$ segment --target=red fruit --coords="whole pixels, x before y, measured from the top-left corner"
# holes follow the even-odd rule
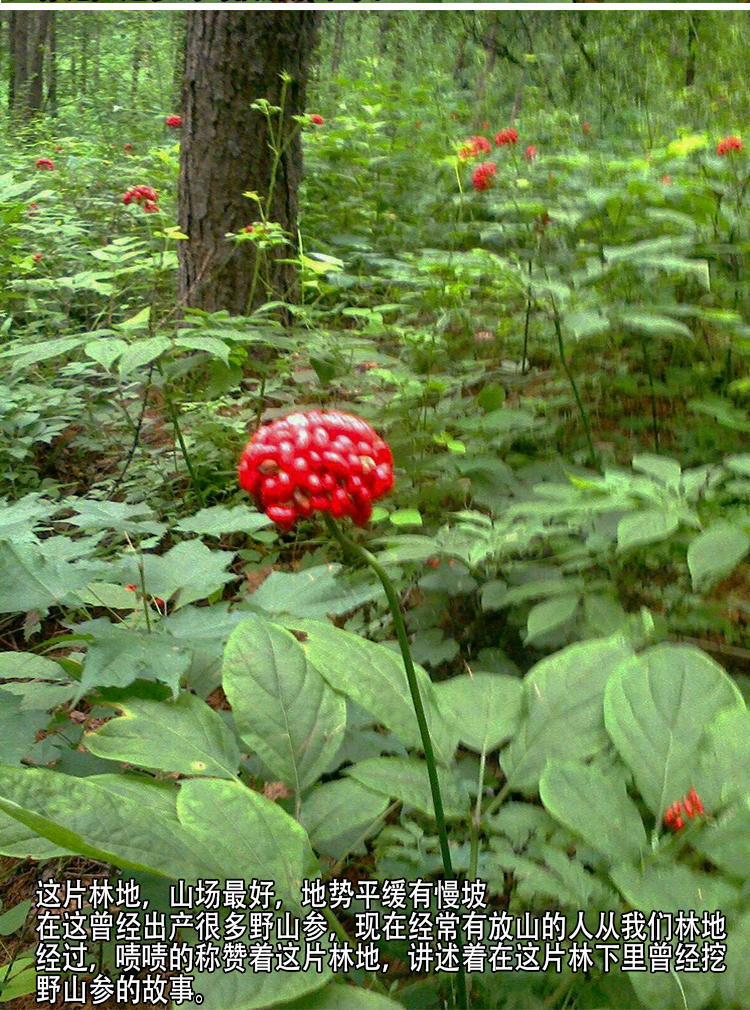
[[[42,253],[38,252],[34,254],[33,259],[34,262],[39,262],[42,258]]]
[[[182,121],[180,116],[175,115],[171,115],[166,118],[166,126],[173,128],[180,128],[182,125]]]
[[[495,163],[486,162],[479,165],[475,170],[472,176],[472,182],[475,189],[481,192],[485,191],[493,185],[496,172],[496,167]]]
[[[138,587],[134,584],[129,584],[125,586],[126,591],[136,592]]]
[[[50,170],[54,170],[54,163],[48,158],[39,158],[36,163],[36,168],[39,169]]]
[[[315,125],[323,125],[324,121],[323,117],[318,114],[314,114],[310,116],[310,121]]]
[[[518,136],[517,132],[514,128],[510,127],[498,132],[495,138],[495,144],[498,146],[505,146],[516,145],[518,140]]]
[[[372,515],[372,503],[393,488],[392,456],[389,447],[363,419],[336,411],[311,411],[305,414],[299,412],[260,427],[246,447],[238,466],[238,479],[241,486],[255,496],[257,504],[282,530],[289,530],[298,518],[329,511],[336,519],[348,516],[359,525],[366,525]]]

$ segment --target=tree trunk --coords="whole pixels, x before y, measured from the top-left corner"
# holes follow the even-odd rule
[[[53,117],[57,116],[57,46],[56,23],[56,13],[54,10],[49,13],[48,44],[47,94],[46,99],[47,108]]]
[[[304,114],[308,61],[315,43],[319,18],[317,12],[191,12],[187,14],[186,63],[183,97],[179,195],[179,225],[190,240],[178,243],[180,301],[210,312],[222,309],[241,315],[273,296],[292,300],[296,275],[294,266],[280,261],[295,254],[290,245],[282,246],[275,256],[267,252],[256,270],[253,242],[232,245],[224,239],[227,232],[237,232],[259,215],[257,205],[242,194],[247,191],[256,191],[265,202],[273,185],[267,219],[280,224],[296,248],[297,193],[303,167],[300,131],[292,116]],[[272,105],[281,105],[282,71],[289,75],[283,118],[283,151],[272,183],[273,162],[265,116],[250,107],[257,99],[265,99]],[[271,121],[278,130],[278,114]]]
[[[697,33],[691,11],[686,11],[687,19],[687,53],[685,75],[685,88],[694,86],[696,65],[696,49]]]
[[[9,25],[10,35],[9,41],[10,61],[9,94],[9,107],[15,111],[20,111],[25,107],[28,85],[28,54],[29,14],[25,11],[11,12]]]
[[[142,54],[142,45],[140,35],[136,40],[133,52],[131,66],[131,76],[130,99],[131,107],[134,107],[137,99],[138,88]]]
[[[344,43],[345,35],[345,14],[341,11],[337,11],[335,15],[335,32],[331,58],[330,73],[332,77],[338,74]]]
[[[28,113],[32,115],[41,112],[44,102],[44,66],[50,16],[48,12],[32,14],[30,22],[30,43],[28,97],[27,108]]]

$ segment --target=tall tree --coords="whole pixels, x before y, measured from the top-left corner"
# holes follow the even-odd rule
[[[304,112],[309,59],[315,43],[319,15],[312,11],[243,13],[190,10],[187,15],[185,83],[183,91],[179,199],[179,223],[188,240],[179,243],[179,292],[182,303],[209,311],[224,309],[238,315],[267,298],[270,291],[288,298],[294,289],[295,273],[291,265],[281,261],[291,254],[288,245],[270,264],[256,284],[255,256],[253,243],[229,244],[225,239],[226,232],[239,232],[257,213],[255,205],[242,194],[251,190],[265,198],[273,187],[268,215],[296,241],[297,195],[303,167],[299,128],[292,118]],[[259,98],[278,106],[282,97],[282,72],[290,76],[283,109],[282,154],[274,174],[266,117],[250,107]]]
[[[9,19],[9,77],[8,100],[9,108],[16,111],[24,106],[25,102],[28,83],[29,13],[25,11],[10,12]]]

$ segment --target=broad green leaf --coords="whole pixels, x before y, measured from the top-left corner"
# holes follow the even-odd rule
[[[12,651],[8,652],[0,652],[0,679],[31,678],[49,681],[67,680],[67,675],[57,662],[51,659],[28,652]]]
[[[146,590],[149,595],[156,596],[166,601],[172,600],[174,610],[200,599],[205,599],[234,577],[226,571],[234,556],[232,552],[218,550],[212,551],[197,539],[191,539],[177,544],[164,554],[143,553],[142,559],[144,567]],[[123,583],[141,585],[137,558],[124,556],[119,564]]]
[[[172,344],[168,338],[161,336],[157,336],[137,341],[129,346],[127,350],[121,354],[119,364],[119,377],[124,378],[137,368],[147,365],[156,360],[162,354],[171,348]]]
[[[406,745],[421,749],[422,743],[401,655],[382,645],[324,623],[290,618],[285,624],[305,636],[301,644],[306,657],[334,690],[349,697],[389,729]],[[448,726],[440,709],[433,685],[425,671],[417,665],[416,670],[421,696],[437,759],[445,764],[449,763],[455,750],[457,735],[455,728]]]
[[[31,906],[31,900],[26,900],[17,904],[0,915],[0,936],[8,936],[12,934],[24,924]]]
[[[665,539],[673,533],[679,526],[679,517],[676,512],[654,509],[644,509],[624,517],[618,524],[617,530],[618,550],[622,551],[642,546]]]
[[[395,757],[379,757],[369,759],[347,767],[344,772],[363,786],[409,805],[434,818],[434,809],[428,774],[428,767],[425,761]],[[442,801],[446,818],[456,820],[467,816],[469,808],[469,797],[465,786],[454,770],[438,769],[438,776]]]
[[[388,807],[389,801],[387,796],[366,787],[353,779],[340,779],[322,784],[310,793],[303,802],[300,812],[300,822],[307,831],[312,845],[319,850],[340,838],[355,833],[360,834],[379,819]]]
[[[170,636],[159,632],[136,631],[117,625],[111,625],[107,630],[98,633],[94,642],[89,645],[77,695],[77,700],[96,687],[126,687],[137,679],[163,682],[171,688],[173,695],[177,695],[181,678],[185,675],[191,660],[190,652]]]
[[[607,685],[604,706],[606,728],[621,756],[633,773],[638,790],[660,824],[667,807],[692,789],[699,766],[699,747],[707,726],[724,709],[744,706],[739,692],[722,668],[697,648],[686,646],[662,645],[646,650],[637,662],[616,671]]]
[[[436,666],[454,659],[459,651],[459,646],[455,639],[446,636],[443,628],[432,628],[417,632],[411,642],[411,652],[413,660],[421,664]]]
[[[716,522],[701,532],[690,544],[687,554],[688,565],[691,575],[694,589],[713,582],[730,574],[750,549],[750,537],[739,527],[726,522]]]
[[[699,767],[694,785],[707,808],[715,808],[750,793],[750,711],[741,707],[734,707],[722,711],[707,725],[699,756]]]
[[[177,819],[176,804],[179,787],[174,784],[138,777],[105,774],[80,778],[45,769],[16,768],[0,763],[0,809],[61,848],[124,868],[177,879],[195,880],[215,875],[221,866],[214,857],[215,847],[211,839],[197,840],[193,834],[184,830]]]
[[[124,340],[116,338],[105,339],[105,337],[88,342],[84,348],[86,354],[108,371],[111,369],[113,363],[121,354],[127,350],[130,345]]]
[[[19,764],[29,753],[35,741],[36,734],[41,730],[46,728],[49,722],[49,716],[44,712],[23,710],[23,699],[15,696],[0,686],[0,761],[9,764]]]
[[[681,467],[677,461],[668,457],[660,456],[644,452],[633,457],[632,462],[633,469],[650,476],[667,487],[676,490],[680,487]]]
[[[720,869],[742,881],[747,881],[750,867],[750,791],[745,796],[735,802],[714,821],[704,827],[693,841],[693,847],[703,854]]]
[[[190,532],[202,535],[219,536],[232,533],[243,532],[252,533],[272,525],[266,515],[243,504],[229,508],[222,506],[214,506],[202,509],[193,515],[179,521],[174,528],[181,532]]]
[[[417,525],[422,526],[422,517],[417,509],[405,509],[397,510],[389,514],[389,518],[391,523],[397,526]]]
[[[55,604],[76,603],[75,590],[90,581],[90,577],[84,569],[78,569],[72,564],[65,561],[47,560],[39,547],[28,544],[2,541],[0,545],[0,613],[26,612],[35,609],[45,613]]]
[[[620,315],[620,321],[625,327],[648,337],[673,337],[677,336],[691,338],[692,334],[689,328],[684,324],[670,317],[638,312],[627,312]]]
[[[14,961],[0,967],[0,1004],[9,1002],[35,992],[37,984],[37,974],[34,958],[20,957]]]
[[[0,854],[18,859],[32,858],[38,860],[43,860],[70,854],[70,850],[61,848],[15,818],[7,814],[0,808]]]
[[[222,360],[225,364],[229,364],[229,354],[230,348],[225,342],[215,337],[203,336],[178,336],[174,342],[176,347],[204,352],[215,358]]]
[[[92,582],[77,591],[78,598],[83,602],[92,606],[105,607],[110,610],[133,610],[141,606],[140,599],[137,593],[127,589],[124,585],[102,582]]]
[[[220,716],[203,701],[187,692],[182,692],[176,701],[150,701],[134,698],[116,704],[121,714],[94,731],[85,734],[82,741],[90,752],[100,757],[129,763],[134,766],[191,776],[235,777],[239,767],[239,752],[235,738]]]
[[[28,345],[18,344],[3,356],[13,355],[15,359],[13,363],[12,374],[16,374],[20,371],[24,371],[30,366],[68,353],[81,345],[85,339],[81,337],[67,337],[65,338],[57,338]]]
[[[611,869],[610,876],[629,904],[647,914],[658,910],[675,916],[680,910],[700,912],[718,910],[729,916],[737,900],[740,891],[717,875],[700,872],[685,865],[669,862],[647,863],[641,868],[625,865]]]
[[[274,802],[238,782],[214,779],[191,779],[181,785],[177,801],[177,813],[181,825],[204,846],[210,846],[223,878],[273,880],[276,895],[289,910],[298,915],[304,914],[300,904],[302,880],[317,878],[320,871],[305,829]]]
[[[352,575],[338,563],[311,567],[298,572],[272,572],[248,598],[248,604],[273,614],[287,613],[296,616],[322,621],[329,615],[340,615],[383,596],[381,584],[369,573]]]
[[[435,686],[444,712],[455,720],[460,740],[471,749],[487,754],[493,751],[514,733],[520,721],[523,687],[521,679],[500,674],[479,672],[475,674],[458,675]]]
[[[691,410],[708,415],[727,428],[744,432],[750,432],[750,421],[746,412],[736,406],[730,401],[717,396],[707,396],[700,400],[695,399],[688,401],[688,406]]]
[[[344,697],[329,686],[313,663],[308,662],[304,647],[290,632],[259,617],[249,617],[232,632],[225,650],[223,664],[223,686],[233,711],[236,729],[245,743],[255,751],[274,774],[299,793],[315,782],[325,770],[342,744],[346,720],[346,705]]]
[[[524,677],[524,703],[521,725],[501,757],[501,765],[511,788],[529,794],[535,793],[542,773],[548,760],[556,758],[589,758],[604,748],[609,742],[604,726],[603,701],[607,680],[614,671],[635,662],[633,651],[617,636],[607,639],[592,640],[570,646],[538,662]]]
[[[744,1010],[750,1005],[748,989],[748,966],[750,962],[750,911],[747,911],[732,924],[728,932],[727,952],[725,957],[726,971],[718,975],[718,985],[724,1006],[735,1006]]]
[[[535,605],[528,615],[527,624],[526,642],[533,642],[545,636],[570,620],[575,614],[578,608],[579,598],[577,594],[558,596]]]
[[[563,761],[549,761],[540,781],[540,794],[545,807],[554,817],[613,863],[637,862],[646,851],[647,845],[646,832],[636,806],[627,794],[624,783],[617,784],[603,773],[581,762]]]

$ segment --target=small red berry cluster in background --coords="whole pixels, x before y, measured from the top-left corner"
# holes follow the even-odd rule
[[[472,176],[473,185],[476,190],[482,192],[492,187],[496,173],[496,164],[491,162],[484,162],[477,167]]]
[[[478,136],[471,136],[458,150],[458,158],[463,161],[470,160],[483,152],[488,154],[491,149],[490,144],[486,137]]]
[[[48,158],[44,157],[40,158],[36,161],[36,168],[44,170],[54,170],[54,164],[52,160]]]
[[[159,208],[157,204],[158,195],[154,189],[148,186],[139,186],[131,189],[124,194],[122,198],[123,204],[128,205],[134,201],[139,204],[143,203],[143,209],[145,213],[150,213],[159,212]]]
[[[133,150],[133,145],[131,144],[125,144],[124,146],[124,150],[126,151],[130,151]]]
[[[33,262],[37,262],[41,261],[43,257],[41,252],[38,252],[33,255]]]
[[[727,136],[718,143],[717,148],[717,154],[724,155],[732,151],[743,151],[743,142],[738,136]]]
[[[537,153],[537,148],[533,145],[529,145],[526,149],[525,154],[525,160],[530,161],[535,157]]]
[[[503,146],[516,145],[518,141],[518,136],[517,131],[511,127],[502,130],[497,133],[495,137],[495,142],[496,146]]]
[[[688,818],[692,818],[696,816],[704,814],[704,808],[698,795],[693,787],[683,801],[676,801],[672,805],[666,812],[664,816],[664,822],[674,833],[684,828],[683,809]]]
[[[34,203],[30,203],[28,206],[28,216],[31,217],[35,216],[39,211],[38,204]]]
[[[349,516],[359,526],[365,526],[372,514],[372,503],[387,494],[393,487],[392,455],[388,446],[367,422],[356,416],[333,411],[295,413],[259,428],[243,452],[238,469],[239,483],[254,497],[259,508],[284,531],[289,531],[298,519],[311,516],[315,512],[329,512],[335,518]]]
[[[182,121],[180,116],[176,115],[171,115],[166,118],[166,125],[171,128],[182,128]]]
[[[153,597],[152,600],[158,611],[166,613],[166,604],[161,598],[157,597]],[[132,592],[138,592],[138,587],[134,584],[129,584],[125,586],[125,590]]]
[[[590,125],[587,121],[582,124],[582,127],[584,134],[588,135],[590,132]]]
[[[323,117],[318,114],[314,114],[310,116],[310,121],[315,125],[323,125],[324,121]]]

